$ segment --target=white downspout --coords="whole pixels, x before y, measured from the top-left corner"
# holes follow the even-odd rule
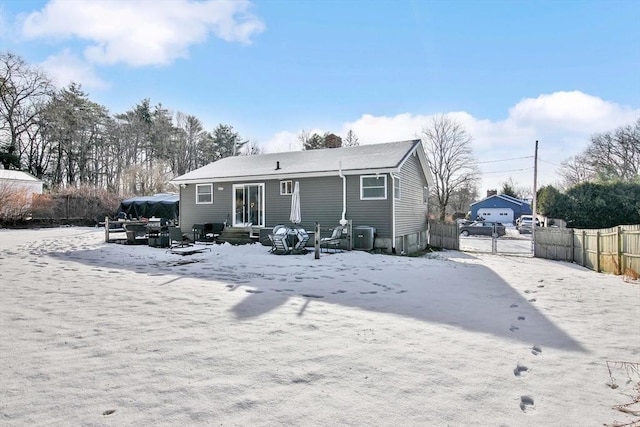
[[[341,163],[341,161],[339,161],[339,175],[341,179],[342,177],[343,187],[343,192],[342,196],[343,200],[343,206],[341,218],[340,223],[340,225],[344,227],[347,223],[347,221],[345,217],[346,215],[346,178],[342,172]]]
[[[392,253],[396,253],[396,206],[395,183],[394,181],[396,177],[392,171],[390,175],[392,179],[391,181],[392,187]],[[404,245],[403,246],[403,250],[405,250]]]

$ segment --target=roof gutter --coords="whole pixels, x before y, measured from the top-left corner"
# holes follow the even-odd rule
[[[206,177],[179,179],[174,179],[169,182],[174,185],[185,184],[195,184],[213,182],[236,182],[259,181],[273,180],[296,179],[335,176],[337,170],[317,172],[310,172],[306,173],[302,172],[292,173],[278,173],[259,175],[233,176],[221,177],[222,176],[212,177]],[[344,176],[368,174],[374,175],[377,174],[389,173],[398,169],[396,168],[381,168],[379,169],[358,169],[337,171],[340,176]]]

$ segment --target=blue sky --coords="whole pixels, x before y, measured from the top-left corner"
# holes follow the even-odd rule
[[[169,109],[198,116],[210,131],[219,123],[231,124],[244,137],[258,143],[266,152],[301,148],[296,136],[302,130],[344,134],[352,128],[362,144],[414,138],[435,114],[449,114],[464,125],[474,139],[473,146],[484,176],[479,190],[498,187],[510,177],[520,186],[532,186],[534,141],[540,139],[539,185],[557,183],[557,164],[585,149],[590,135],[631,123],[640,116],[640,1],[443,1],[235,1],[231,2],[175,0],[31,1],[0,1],[0,47],[43,67],[64,87],[72,80],[81,83],[91,99],[106,106],[113,114],[124,112],[146,98]]]

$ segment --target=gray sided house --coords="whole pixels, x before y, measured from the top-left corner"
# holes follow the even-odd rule
[[[343,221],[351,221],[352,227],[367,226],[376,228],[374,246],[387,252],[410,253],[426,247],[428,189],[432,182],[427,160],[420,140],[406,141],[348,147],[231,157],[225,158],[176,178],[171,182],[180,186],[180,225],[182,230],[190,230],[193,224],[202,223],[226,222],[227,226],[257,229],[270,229],[279,224],[290,224],[291,199],[295,183],[299,181],[302,227],[312,231],[316,222],[324,229],[337,226]]]
[[[526,214],[532,214],[532,209],[528,202],[503,194],[498,195],[492,195],[472,204],[471,205],[471,219],[475,219],[479,216],[484,218],[486,221],[499,222],[506,224],[511,224],[520,216]]]

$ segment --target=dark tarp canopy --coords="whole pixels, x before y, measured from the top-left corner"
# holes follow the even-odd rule
[[[179,195],[170,193],[158,194],[151,196],[142,196],[130,198],[121,201],[118,211],[118,217],[124,216],[127,218],[152,218],[150,217],[163,218],[177,223],[179,211]]]

